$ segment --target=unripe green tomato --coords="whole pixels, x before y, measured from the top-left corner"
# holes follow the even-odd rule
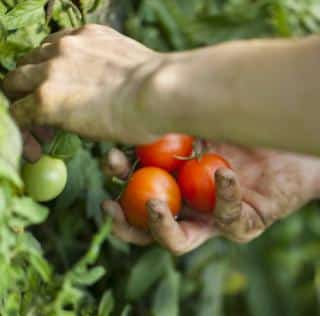
[[[25,185],[25,189],[28,195],[32,197],[36,201],[43,202],[51,200],[57,197],[63,190],[66,184],[67,180],[67,169],[65,164],[63,160],[50,157],[51,156],[44,155],[35,163],[27,163],[23,166],[22,173],[22,177]]]

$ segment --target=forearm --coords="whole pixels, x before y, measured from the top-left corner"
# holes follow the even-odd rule
[[[320,126],[319,122],[320,108],[318,104],[320,99],[320,90],[318,86],[320,81],[320,37],[311,37],[307,39],[293,40],[269,40],[239,41],[185,53],[166,56],[168,63],[150,79],[143,101],[154,117],[149,119],[157,133],[172,131],[188,133],[207,138],[253,146],[270,146],[293,151],[320,154]]]

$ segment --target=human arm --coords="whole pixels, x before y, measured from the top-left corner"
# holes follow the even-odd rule
[[[312,36],[304,39],[273,39],[237,41],[169,56],[166,63],[150,80],[142,101],[151,114],[150,121],[155,131],[172,131],[192,134],[211,139],[253,147],[263,146],[320,155],[320,130],[319,123],[320,109],[319,105],[320,95],[319,83],[320,77],[320,36]]]
[[[320,127],[318,123],[320,91],[317,86],[320,78],[318,55],[320,50],[320,36],[315,36],[305,39],[295,39],[239,41],[182,53],[159,54],[107,27],[95,25],[90,25],[83,28],[51,35],[40,48],[30,53],[20,61],[19,67],[8,75],[4,82],[5,92],[17,100],[11,109],[20,124],[42,123],[61,127],[95,139],[113,139],[129,143],[141,143],[148,142],[167,132],[178,131],[203,137],[252,146],[269,146],[308,153],[319,154],[320,147],[318,137]]]

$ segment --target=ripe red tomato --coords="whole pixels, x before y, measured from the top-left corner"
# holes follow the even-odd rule
[[[215,154],[209,153],[204,155],[199,159],[193,159],[188,161],[180,168],[178,176],[178,183],[181,190],[182,196],[191,207],[201,212],[212,212],[214,209],[216,201],[216,196],[214,174],[217,169],[221,167],[225,167],[230,168],[229,163],[221,157]]]
[[[139,228],[146,229],[148,228],[148,214],[146,206],[147,201],[151,199],[158,199],[167,203],[173,215],[177,215],[181,207],[181,194],[178,185],[173,177],[167,171],[154,167],[146,167],[138,170],[131,177],[120,199],[120,203],[123,209],[129,223]]]
[[[137,156],[142,166],[149,166],[158,167],[166,170],[170,172],[178,169],[183,163],[183,161],[176,158],[176,156],[187,157],[191,155],[193,148],[193,137],[187,135],[179,134],[168,134],[163,137],[154,143],[146,145],[137,146],[136,150]]]

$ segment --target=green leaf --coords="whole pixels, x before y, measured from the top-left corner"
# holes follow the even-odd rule
[[[6,109],[2,108],[0,110],[0,157],[9,163],[16,171],[19,166],[22,149],[22,142],[19,130],[9,115]],[[6,103],[2,103],[4,107]]]
[[[21,301],[21,297],[19,292],[13,292],[8,294],[4,303],[4,314],[2,315],[15,316],[19,316],[20,313],[19,313]]]
[[[82,25],[82,17],[81,13],[76,5],[70,0],[62,0],[58,1],[55,1],[55,5],[54,5],[52,17],[55,22],[58,23],[59,26],[63,28],[67,28],[78,27]]]
[[[248,278],[248,288],[247,295],[248,305],[251,315],[256,316],[268,316],[272,315],[277,316],[281,314],[279,310],[278,304],[281,304],[275,296],[275,291],[274,284],[270,283],[270,275],[267,270],[265,266],[266,263],[262,261],[261,255],[259,257],[252,247],[251,251],[243,254],[243,258],[246,262],[245,267]]]
[[[7,12],[7,8],[0,0],[0,16],[6,13]],[[0,20],[1,22],[1,17]]]
[[[102,219],[101,208],[100,206],[103,200],[110,197],[104,189],[104,181],[103,176],[100,169],[97,160],[91,160],[87,167],[86,172],[86,176],[88,187],[87,185],[86,204],[86,212],[89,218],[94,218],[97,223],[101,223]]]
[[[40,255],[35,255],[37,254],[31,253],[29,259],[31,264],[34,268],[40,275],[44,282],[49,282],[51,275],[51,268],[47,261]]]
[[[4,15],[2,23],[4,24],[7,30],[12,30],[41,21],[44,21],[45,17],[44,10],[44,6],[47,0],[28,0],[26,1],[22,1],[18,4],[11,10]]]
[[[88,163],[90,156],[88,152],[84,150],[80,150],[67,164],[68,176],[66,186],[64,190],[58,197],[56,200],[55,208],[59,210],[64,210],[71,206],[76,199],[81,196],[85,187],[86,176],[83,171]]]
[[[122,312],[120,316],[129,316],[129,314],[131,310],[131,306],[130,305],[126,305]]]
[[[128,243],[126,243],[123,241],[114,236],[110,235],[108,239],[108,241],[112,247],[113,248],[117,250],[126,254],[129,254],[130,252],[130,247]]]
[[[5,179],[9,181],[17,188],[21,191],[23,187],[23,183],[15,168],[5,160],[1,159],[1,156],[0,158],[0,179]]]
[[[99,231],[94,237],[90,247],[87,253],[84,257],[80,263],[81,264],[91,264],[95,262],[96,261],[98,257],[103,243],[107,238],[111,232],[112,225],[112,221],[109,217],[102,226],[101,226]]]
[[[78,152],[81,147],[81,141],[79,137],[75,134],[67,132],[61,131],[59,131],[56,135],[54,139],[48,146],[47,151],[50,155],[63,160],[71,159]]]
[[[0,91],[0,108],[1,110],[8,109],[9,107],[9,102],[7,98],[5,96],[1,90]]]
[[[138,261],[133,267],[127,284],[126,293],[128,299],[132,300],[136,300],[143,296],[146,291],[163,275],[167,268],[170,264],[170,257],[169,253],[159,248],[154,248],[145,253]]]
[[[22,217],[27,220],[31,224],[35,224],[43,222],[47,217],[48,215],[48,209],[45,207],[38,204],[28,197],[25,197],[21,198],[14,198],[12,202],[12,211],[16,214]]]
[[[114,300],[111,290],[107,290],[103,295],[99,305],[98,312],[98,316],[109,316],[112,312],[114,308],[115,303]]]
[[[88,269],[84,269],[81,267],[74,270],[71,275],[71,279],[74,283],[79,285],[88,286],[92,285],[98,281],[105,273],[107,271],[102,267],[100,265],[89,270]]]
[[[18,251],[26,252],[31,253],[37,255],[42,254],[42,250],[41,245],[37,239],[30,233],[28,232],[24,232],[23,234],[19,234],[19,235],[17,239],[17,244],[16,246]]]
[[[199,316],[209,316],[213,315],[218,316],[222,316],[223,293],[226,274],[228,270],[228,262],[225,260],[218,260],[214,261],[204,268],[202,275],[202,280],[203,288],[201,292],[201,297],[199,302],[198,309]]]
[[[179,316],[179,285],[180,277],[178,273],[171,268],[167,272],[167,273],[164,279],[162,279],[155,293],[154,299],[152,307],[153,315],[156,316],[160,316],[164,315],[169,316]],[[215,315],[214,313],[210,315]]]

